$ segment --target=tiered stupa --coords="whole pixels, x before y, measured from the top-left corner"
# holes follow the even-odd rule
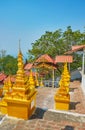
[[[36,87],[40,86],[39,85],[38,77],[38,73],[36,73],[35,79]]]
[[[70,76],[69,72],[67,68],[67,63],[65,63],[63,72],[61,78],[61,79],[59,83],[59,87],[60,86],[57,92],[56,93],[54,98],[55,102],[55,109],[64,110],[68,110],[69,108],[70,99],[69,90],[70,80]]]
[[[21,50],[19,48],[18,61],[18,70],[17,72],[15,84],[13,84],[12,90],[7,92],[4,97],[3,99],[7,104],[7,114],[10,116],[18,117],[19,118],[28,119],[30,117],[36,106],[36,93],[37,93],[35,89],[35,83],[33,79],[32,72],[31,73],[29,77],[29,81],[27,82],[26,83],[25,76],[23,66],[24,66],[23,61]]]
[[[28,81],[29,91],[28,99],[29,98],[34,94],[35,88],[35,83],[36,85],[35,80],[33,76],[32,70],[31,69],[30,74]]]
[[[43,81],[41,77],[40,86],[40,87],[44,87]]]
[[[5,93],[11,91],[12,90],[12,86],[11,77],[9,75],[8,80],[7,78],[4,82],[3,91],[3,95],[5,95]]]

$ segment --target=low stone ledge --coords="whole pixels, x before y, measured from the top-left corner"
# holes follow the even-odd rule
[[[71,113],[73,112],[59,111],[50,109],[44,113],[44,117],[42,117],[46,120],[59,121],[63,121],[61,120],[65,121],[64,120],[76,122],[85,122],[85,114]]]

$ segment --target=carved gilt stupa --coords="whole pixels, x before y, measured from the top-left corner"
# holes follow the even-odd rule
[[[35,88],[35,81],[32,79],[34,78],[32,74],[32,70],[30,73],[29,79],[27,82],[26,80],[24,71],[23,56],[21,52],[21,50],[19,47],[18,60],[18,69],[17,71],[15,83],[13,84],[12,89],[11,91],[8,90],[5,94],[3,100],[6,102],[7,106],[7,114],[10,116],[12,116],[25,119],[29,119],[29,118],[34,110],[36,106],[36,94],[37,92]]]
[[[55,109],[62,110],[68,110],[69,108],[70,99],[69,90],[70,80],[70,76],[69,72],[67,68],[67,63],[65,63],[63,72],[61,76],[61,79],[59,83],[59,88],[56,93],[54,97],[55,103]]]

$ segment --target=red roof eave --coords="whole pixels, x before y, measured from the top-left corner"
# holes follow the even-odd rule
[[[85,48],[85,45],[79,45],[77,46],[72,46],[72,50],[69,51],[64,53],[65,54],[72,54],[72,53],[80,50]]]
[[[7,77],[4,73],[0,73],[0,81],[2,81]]]
[[[73,61],[73,57],[72,56],[68,56],[63,55],[59,56],[56,56],[55,61],[55,63],[67,63],[65,62],[69,63],[72,63]]]
[[[24,69],[26,70],[30,70],[33,66],[33,64],[31,63],[29,63],[25,65]]]
[[[47,54],[45,54],[41,56],[34,62],[43,62],[54,63],[54,60]]]

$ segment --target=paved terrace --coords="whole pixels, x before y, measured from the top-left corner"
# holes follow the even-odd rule
[[[37,97],[37,105],[36,109],[34,113],[29,120],[26,121],[24,120],[11,117],[9,117],[6,115],[1,115],[0,118],[0,130],[85,130],[85,96],[83,94],[82,90],[80,86],[81,85],[79,81],[75,81],[70,83],[70,107],[69,111],[59,111],[54,110],[54,95],[57,89],[57,88],[42,87],[37,88],[38,92]]]

